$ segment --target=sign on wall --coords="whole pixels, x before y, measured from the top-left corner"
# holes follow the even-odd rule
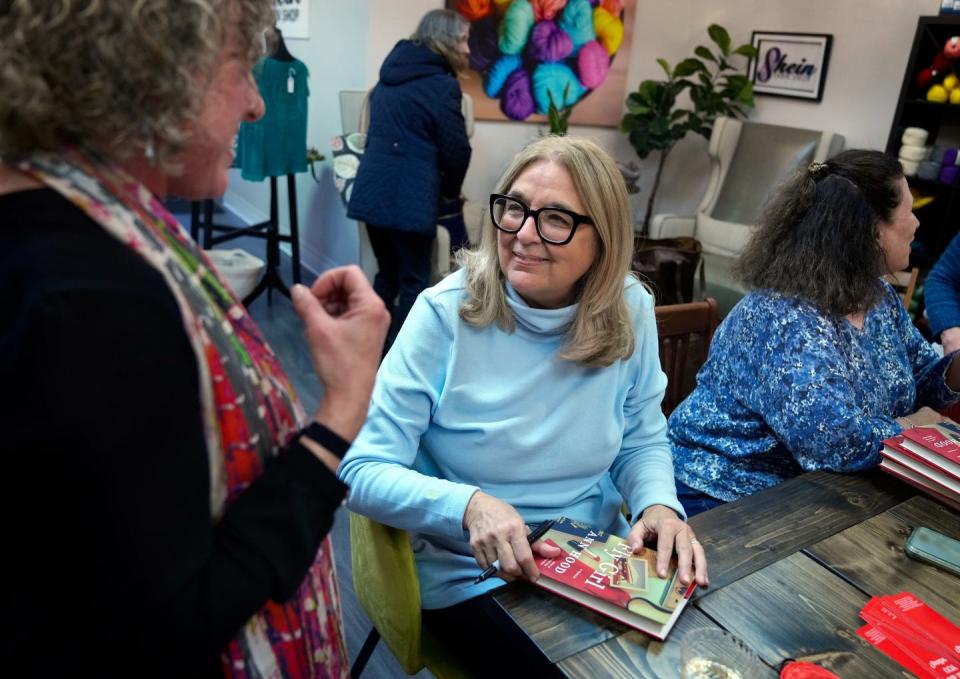
[[[309,39],[309,0],[275,0],[275,10],[277,18],[277,25],[285,39]]]
[[[753,82],[753,94],[798,98],[818,101],[822,99],[830,52],[832,36],[828,34],[765,32],[754,31],[750,42],[758,51],[758,56],[749,63],[748,76]]]

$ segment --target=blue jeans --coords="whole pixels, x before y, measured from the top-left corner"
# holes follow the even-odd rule
[[[678,498],[686,513],[688,518],[711,509],[724,503],[724,501],[717,499],[691,487],[676,479],[676,487]]]

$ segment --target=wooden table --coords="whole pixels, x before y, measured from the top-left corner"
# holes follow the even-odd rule
[[[665,642],[660,642],[529,584],[516,583],[497,590],[493,598],[564,676],[575,677],[678,677],[681,640],[701,628],[722,628],[757,653],[773,678],[788,659],[807,660],[827,668],[844,679],[906,676],[899,666],[854,634],[864,624],[858,613],[871,596],[910,591],[960,625],[960,578],[904,556],[903,545],[914,526],[924,525],[960,539],[960,515],[880,471],[850,475],[815,471],[748,498],[700,514],[689,521],[706,549],[711,586],[698,591]]]

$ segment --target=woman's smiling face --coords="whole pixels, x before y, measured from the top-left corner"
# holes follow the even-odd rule
[[[558,308],[573,304],[576,284],[587,272],[595,260],[597,249],[595,228],[588,224],[581,224],[570,242],[564,245],[556,245],[544,242],[537,232],[533,217],[528,217],[516,233],[497,232],[500,267],[506,278],[517,292],[531,307],[546,308]],[[529,164],[517,178],[506,194],[519,200],[534,210],[544,207],[559,207],[584,215],[584,207],[569,172],[564,166],[550,159],[542,159]]]
[[[209,88],[204,97],[199,114],[189,125],[190,139],[186,149],[178,159],[183,164],[183,173],[169,177],[168,192],[185,198],[198,199],[218,197],[225,193],[228,183],[228,171],[232,164],[234,140],[242,121],[254,122],[264,115],[264,104],[252,74],[252,66],[239,47],[239,30],[234,21],[228,29],[227,40],[216,60]]]

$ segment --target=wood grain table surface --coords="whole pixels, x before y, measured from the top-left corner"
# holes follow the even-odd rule
[[[773,488],[693,517],[690,522],[707,553],[711,587],[699,589],[665,642],[659,642],[621,624],[526,583],[513,583],[494,592],[494,600],[563,674],[569,677],[677,677],[683,644],[706,629],[720,629],[718,644],[747,647],[747,652],[757,658],[758,676],[776,677],[783,664],[792,659],[814,661],[843,678],[905,676],[899,666],[857,636],[855,631],[864,624],[858,613],[871,596],[910,591],[960,625],[960,577],[905,557],[903,545],[912,528],[923,525],[960,539],[960,515],[879,471],[846,475],[824,472],[808,473]]]

